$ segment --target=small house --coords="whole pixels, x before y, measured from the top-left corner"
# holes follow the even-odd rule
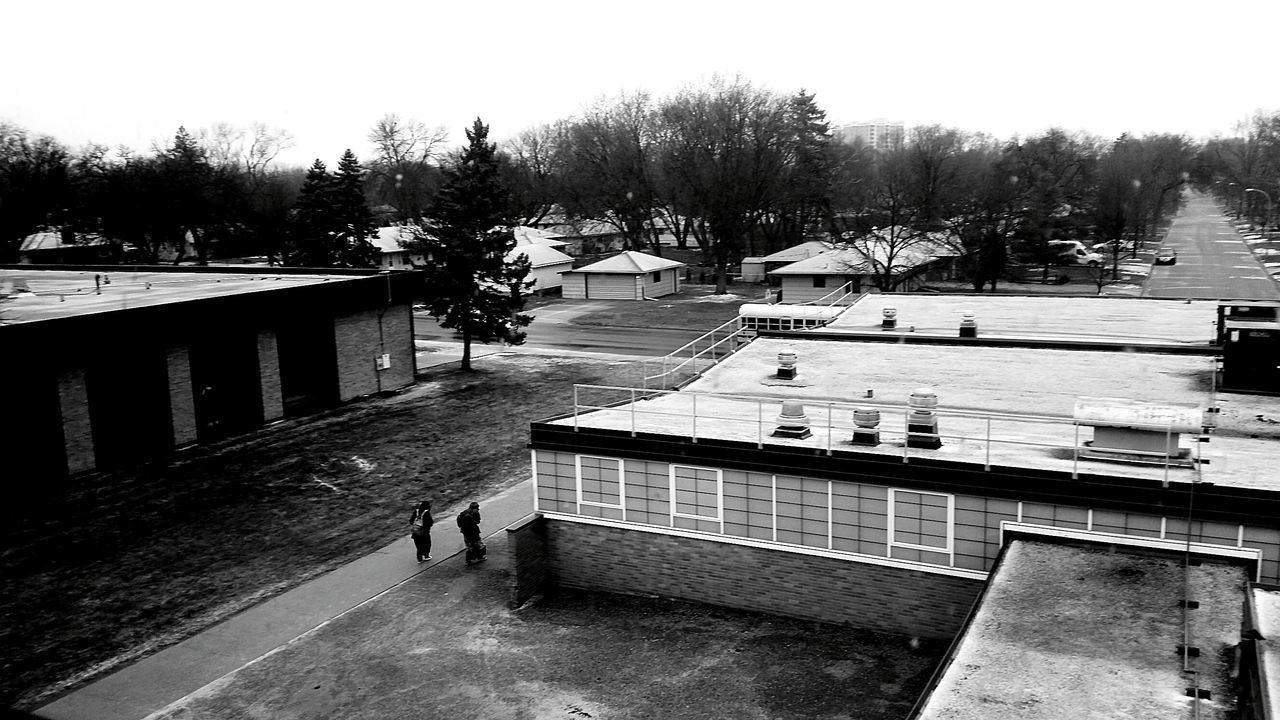
[[[680,288],[680,271],[686,264],[634,251],[625,251],[595,263],[563,273],[562,296],[568,299],[611,299],[640,300],[654,298],[678,292]]]
[[[426,263],[422,254],[410,251],[402,244],[411,242],[415,237],[412,229],[405,226],[380,227],[375,237],[370,238],[370,242],[377,248],[379,254],[378,261],[379,269],[385,270],[392,269],[413,269]]]
[[[506,254],[508,262],[522,255],[527,256],[531,264],[531,271],[525,279],[535,281],[531,292],[544,293],[562,287],[562,274],[572,269],[575,260],[551,245],[534,243],[518,245]]]

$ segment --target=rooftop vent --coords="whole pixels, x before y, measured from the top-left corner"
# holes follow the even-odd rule
[[[1180,446],[1181,433],[1200,432],[1204,425],[1202,408],[1191,406],[1163,405],[1125,399],[1107,398],[1077,398],[1074,414],[1076,424],[1094,427],[1093,439],[1085,441],[1081,450],[1082,457],[1120,462],[1191,465],[1190,450]]]

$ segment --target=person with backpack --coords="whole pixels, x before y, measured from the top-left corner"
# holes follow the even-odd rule
[[[457,523],[466,545],[466,566],[484,561],[487,550],[482,540],[479,524],[481,519],[478,503],[472,502],[467,509],[461,512],[457,517]]]
[[[430,511],[431,505],[429,501],[423,499],[414,509],[410,520],[411,536],[415,545],[417,562],[421,563],[431,559],[431,539],[430,532],[433,522]]]

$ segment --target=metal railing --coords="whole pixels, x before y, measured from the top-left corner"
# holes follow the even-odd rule
[[[642,360],[642,389],[668,389],[677,388],[698,377],[704,372],[733,354],[750,339],[744,332],[738,316],[661,358]]]
[[[936,450],[912,446],[912,440],[978,443],[983,470],[991,471],[993,448],[1010,447],[1038,448],[1065,460],[1069,452],[1072,478],[1078,477],[1080,460],[1097,459],[1097,455],[1082,456],[1081,426],[1091,427],[1070,417],[943,409],[932,413],[946,428],[963,427],[966,432],[921,432],[909,429],[913,410],[904,403],[800,400],[805,407],[810,437],[801,441],[831,455],[835,449],[869,451],[879,454],[896,453],[899,445],[903,464],[914,458],[937,457]],[[686,438],[695,443],[707,438],[754,441],[758,449],[777,441],[772,436],[783,400],[777,397],[709,393],[694,391],[600,385],[575,384],[573,422],[575,432],[583,428],[582,416],[603,411],[626,415],[622,423],[592,419],[590,427],[624,430],[634,436],[641,432],[666,434]],[[1193,438],[1194,453],[1185,458],[1152,452],[1146,466],[1162,467],[1163,483],[1168,484],[1170,469],[1192,471],[1195,483],[1201,481],[1200,443]],[[878,445],[855,444],[851,440],[855,430],[867,431],[852,420],[855,408],[880,410],[881,420],[876,430],[881,439]],[[1072,444],[1023,439],[1031,426],[1071,426]],[[1174,434],[1171,424],[1135,424],[1131,427],[1165,433],[1166,448],[1170,447]],[[649,405],[647,401],[678,396],[682,405]],[[715,408],[733,402],[739,410],[729,413]],[[790,437],[785,444],[797,442]]]

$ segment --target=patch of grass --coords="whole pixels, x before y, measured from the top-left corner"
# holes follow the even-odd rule
[[[0,705],[32,708],[79,683],[188,637],[239,611],[381,547],[405,533],[410,504],[425,497],[440,509],[521,481],[529,475],[528,422],[571,410],[573,383],[616,382],[632,368],[630,363],[511,354],[485,358],[471,374],[451,369],[423,377],[417,386],[399,395],[356,402],[315,417],[284,422],[232,442],[191,450],[166,461],[127,472],[77,477],[64,502],[42,517],[9,518],[3,525],[0,564],[7,588],[0,596]]]

